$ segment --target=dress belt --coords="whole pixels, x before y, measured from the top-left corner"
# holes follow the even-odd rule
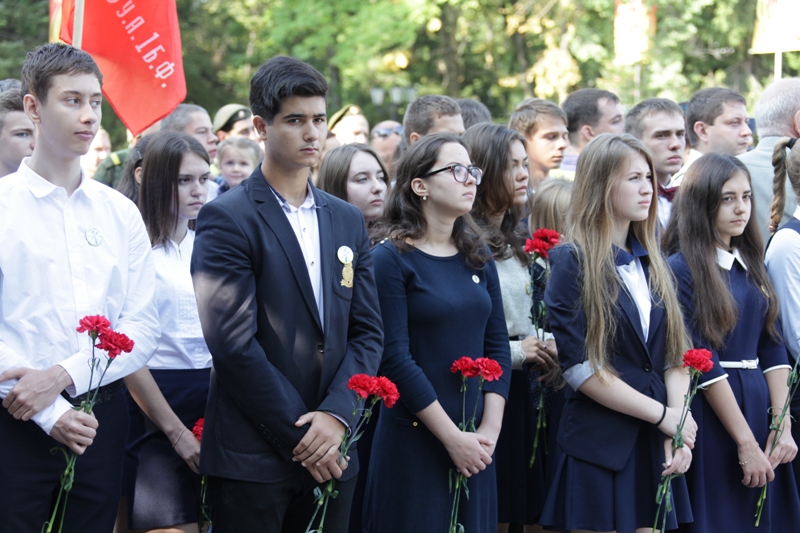
[[[747,370],[758,369],[759,359],[752,360],[730,361],[720,361],[720,365],[722,368],[737,369],[749,369]]]

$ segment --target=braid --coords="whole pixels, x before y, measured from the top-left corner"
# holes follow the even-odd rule
[[[786,149],[790,139],[786,138],[778,142],[775,147],[773,154],[772,162],[774,170],[773,189],[773,201],[771,207],[770,232],[774,233],[778,228],[782,219],[786,199],[785,196],[785,183],[787,174],[786,165]]]

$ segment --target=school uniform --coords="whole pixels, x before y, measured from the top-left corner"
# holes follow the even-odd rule
[[[637,528],[652,527],[657,509],[655,497],[663,468],[665,435],[652,424],[604,407],[581,392],[579,388],[593,373],[585,356],[586,316],[581,302],[583,277],[579,260],[580,250],[570,244],[550,250],[551,273],[545,293],[549,322],[559,348],[559,358],[568,386],[565,391],[566,401],[560,424],[558,443],[563,453],[558,457],[554,477],[540,523],[561,530],[616,531],[620,533],[634,533]],[[649,263],[646,251],[631,233],[629,240],[630,253],[615,247],[615,261],[619,278],[614,312],[617,323],[614,338],[609,341],[609,358],[621,378],[635,390],[661,403],[667,403],[667,393],[664,378],[667,319],[664,307],[648,289]],[[673,511],[668,514],[667,529],[675,529],[678,524],[692,520],[684,479],[679,477],[672,482]]]
[[[389,240],[373,248],[377,287],[385,331],[385,348],[380,371],[397,385],[401,398],[391,410],[382,406],[374,440],[364,508],[364,533],[397,533],[445,531],[448,526],[454,494],[449,488],[450,474],[454,467],[446,448],[415,414],[437,401],[455,424],[462,421],[463,404],[467,406],[466,417],[470,417],[476,404],[476,428],[481,424],[484,394],[477,395],[477,379],[470,379],[465,404],[461,397],[462,375],[450,372],[451,363],[462,356],[495,358],[503,368],[500,380],[484,383],[483,392],[494,392],[507,398],[510,375],[509,343],[495,264],[492,260],[480,271],[468,267],[462,254],[446,257],[433,256],[416,249],[401,253]],[[485,532],[497,530],[497,491],[494,462],[484,470],[468,478],[469,498],[461,499],[458,520],[466,532]]]
[[[700,378],[700,386],[704,388],[727,378],[737,402],[761,449],[765,447],[769,432],[771,400],[764,374],[782,368],[789,368],[786,349],[782,341],[773,337],[766,327],[767,300],[761,288],[748,276],[746,266],[738,252],[731,253],[717,249],[717,262],[728,282],[738,310],[736,327],[727,335],[722,349],[714,350],[693,324],[696,306],[693,297],[694,282],[683,253],[675,253],[667,260],[677,280],[679,299],[696,348],[711,350],[714,367]],[[743,475],[739,464],[738,448],[703,395],[699,393],[693,402],[692,413],[698,425],[698,432],[692,465],[687,475],[695,521],[685,529],[690,533],[711,533],[720,531],[753,532],[795,532],[800,521],[800,502],[791,465],[781,465],[775,469],[775,480],[769,484],[760,526],[756,529],[754,516],[761,488],[746,488],[741,482]]]
[[[797,333],[792,334],[787,332],[800,332],[800,206],[795,211],[790,221],[780,227],[768,243],[765,260],[766,267],[780,304],[780,319],[785,343],[790,355],[790,364],[794,365],[800,353],[800,340]],[[800,394],[796,394],[791,404],[791,413],[796,417],[796,413],[800,413]],[[793,421],[792,426],[792,435],[796,443],[800,443],[800,423]],[[800,460],[795,459],[792,463],[796,481],[800,484]]]
[[[192,428],[198,420],[204,416],[208,393],[211,365],[211,355],[203,337],[190,270],[190,264],[195,238],[194,231],[189,230],[181,243],[170,242],[152,250],[156,274],[156,287],[155,296],[162,332],[156,351],[147,365],[170,407],[188,428]],[[194,473],[174,449],[168,437],[148,418],[128,394],[132,423],[126,448],[126,465],[125,476],[129,529],[155,529],[180,524],[199,522],[201,477]],[[181,438],[195,438],[192,434]]]

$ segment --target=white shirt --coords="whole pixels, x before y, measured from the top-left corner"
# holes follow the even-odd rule
[[[195,234],[193,230],[187,230],[187,234],[180,244],[170,241],[166,247],[160,246],[152,249],[152,253],[155,266],[156,282],[155,298],[161,329],[161,334],[156,351],[146,366],[151,369],[162,370],[197,369],[212,367],[212,358],[203,336],[190,270],[191,255],[193,250]]]
[[[304,202],[299,207],[295,207],[290,204],[270,185],[271,190],[279,202],[293,229],[303,254],[310,279],[320,319],[320,323],[324,325],[321,262],[321,257],[318,220],[314,196],[309,185],[307,192],[307,196]]]
[[[136,343],[131,354],[121,354],[110,366],[102,384],[109,384],[141,368],[153,353],[159,333],[157,312],[153,300],[155,276],[148,235],[136,206],[113,189],[83,176],[79,188],[69,197],[64,188],[55,186],[29,169],[27,157],[16,172],[0,180],[0,372],[17,367],[25,367],[42,370],[58,364],[68,372],[74,384],[65,390],[74,397],[86,393],[90,385],[91,340],[87,334],[76,332],[80,319],[87,315],[105,315],[114,329],[129,336]],[[32,418],[48,434],[57,420],[73,406],[59,395],[56,401]],[[17,381],[0,382],[0,398],[4,398]],[[105,365],[104,352],[97,351],[97,355]],[[92,387],[96,387],[98,376],[94,375]]]
[[[797,359],[800,354],[800,298],[800,233],[789,229],[776,232],[766,252],[765,263],[780,304],[780,318],[786,344],[793,358]],[[794,218],[800,219],[800,206],[794,212]]]
[[[670,181],[666,187],[673,187],[680,186],[685,175],[691,165],[700,158],[704,154],[695,149],[690,149],[689,155],[684,163],[683,167],[676,173],[672,176]]]

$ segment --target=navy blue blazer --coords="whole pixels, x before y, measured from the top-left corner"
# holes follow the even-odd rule
[[[639,392],[666,404],[667,397],[663,376],[665,364],[666,318],[663,303],[651,294],[652,303],[648,339],[644,337],[637,306],[623,283],[619,280],[615,316],[617,325],[614,337],[609,340],[608,348],[612,365],[622,380]],[[602,406],[581,392],[567,386],[566,393],[567,402],[562,415],[558,442],[566,454],[617,472],[623,468],[631,455],[640,428],[645,422]],[[582,304],[582,286],[583,274],[580,262],[580,252],[574,245],[561,245],[550,251],[551,271],[545,293],[548,320],[558,347],[560,364],[563,371],[585,361],[586,316]],[[632,255],[616,247],[616,265],[628,264],[636,255],[641,261],[649,281],[649,263],[646,250],[631,236],[630,244]]]
[[[346,387],[353,373],[376,374],[382,351],[383,334],[369,242],[362,215],[357,208],[313,187],[319,226],[324,316],[320,317],[302,250],[284,211],[258,167],[250,177],[237,187],[204,206],[198,216],[191,268],[203,332],[213,358],[213,365],[201,452],[201,472],[220,477],[257,482],[277,482],[305,470],[291,460],[294,449],[310,426],[295,427],[295,421],[309,411],[326,411],[351,421],[356,395]],[[353,250],[353,288],[342,286],[344,264],[337,258],[337,250],[344,245]],[[357,473],[357,461],[352,461],[341,480],[349,479]]]

